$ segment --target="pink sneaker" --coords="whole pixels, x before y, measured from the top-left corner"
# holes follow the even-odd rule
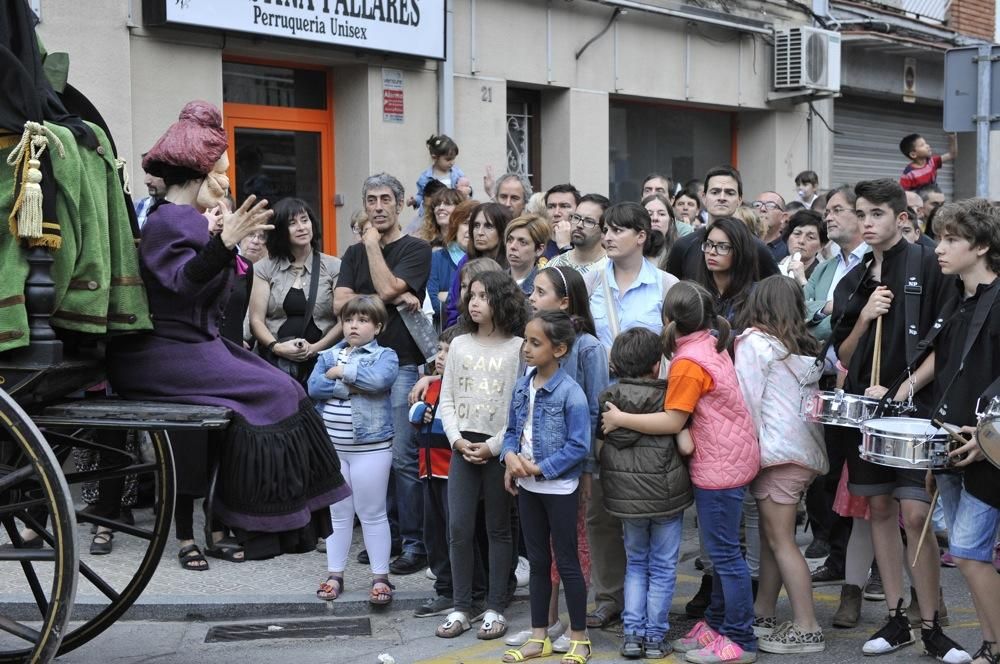
[[[706,647],[713,643],[719,635],[703,620],[699,620],[687,634],[679,639],[674,640],[671,645],[676,652],[683,653]]]
[[[709,645],[703,648],[686,652],[685,660],[694,664],[717,664],[721,663],[732,664],[749,664],[757,661],[757,652],[746,651],[723,635],[717,635],[714,641]]]
[[[941,567],[952,568],[958,567],[951,555],[947,550],[942,550],[940,558],[940,563]]]

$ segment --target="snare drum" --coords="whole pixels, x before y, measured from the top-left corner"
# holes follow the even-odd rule
[[[947,454],[958,446],[945,430],[937,427],[928,420],[912,418],[896,417],[867,420],[860,426],[863,437],[860,456],[864,460],[881,465],[905,469],[942,469],[951,465],[951,460]]]
[[[803,395],[800,405],[800,416],[809,422],[857,428],[864,422],[880,415],[891,416],[900,416],[912,410],[912,406],[902,402],[890,401],[886,403],[882,412],[878,412],[879,399],[850,394],[839,389],[828,391],[818,391]]]
[[[1000,397],[994,397],[987,401],[982,400],[977,404],[976,413],[978,420],[976,437],[979,445],[985,457],[995,466],[1000,468]]]

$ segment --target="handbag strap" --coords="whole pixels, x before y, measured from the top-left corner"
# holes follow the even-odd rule
[[[620,329],[619,320],[617,314],[617,308],[607,277],[606,269],[601,271],[601,280],[604,291],[609,322],[613,339],[617,338],[620,333]]]
[[[311,322],[312,322],[315,305],[317,299],[320,276],[320,264],[321,260],[320,253],[314,249],[312,259],[310,287],[300,338],[305,338],[306,333]]]

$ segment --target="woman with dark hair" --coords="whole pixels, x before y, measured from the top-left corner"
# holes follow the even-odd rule
[[[591,296],[591,309],[598,338],[609,352],[615,338],[621,331],[637,326],[648,327],[658,334],[662,329],[661,311],[663,299],[670,287],[678,281],[676,277],[657,268],[646,256],[658,255],[665,241],[661,233],[653,231],[649,213],[639,204],[630,201],[609,207],[602,218],[605,246],[609,261],[603,270],[589,272],[584,276]]]
[[[322,421],[300,385],[256,356],[219,336],[219,312],[224,311],[230,287],[237,274],[236,245],[249,234],[271,229],[266,203],[251,196],[235,211],[223,216],[221,232],[211,237],[203,212],[216,206],[228,187],[226,150],[227,140],[220,111],[207,102],[191,102],[143,159],[143,169],[164,179],[167,189],[164,201],[149,214],[139,251],[142,273],[155,326],[152,334],[115,336],[110,343],[107,361],[109,379],[119,394],[132,399],[219,406],[231,409],[233,414],[221,446],[214,514],[235,531],[248,559],[268,558],[283,553],[313,550],[317,536],[310,523],[314,511],[321,517],[328,506],[350,494],[340,471],[339,459],[327,439]],[[194,544],[182,556],[199,552]]]
[[[505,234],[507,224],[513,219],[513,214],[507,206],[491,202],[479,204],[470,215],[469,238],[465,261],[485,257],[493,259],[505,270],[509,268],[503,239]],[[458,320],[458,294],[460,286],[457,270],[448,293],[446,329]],[[465,262],[460,262],[456,269],[460,268]]]
[[[793,278],[803,289],[816,268],[822,261],[821,251],[828,241],[826,225],[821,215],[810,210],[800,210],[793,214],[789,220],[783,238],[788,247],[789,255],[779,263],[779,270],[783,275]]]
[[[340,270],[340,259],[319,252],[319,224],[314,213],[303,200],[287,197],[274,206],[274,229],[269,233],[267,241],[269,257],[255,266],[255,281],[250,304],[250,325],[261,355],[303,384],[308,378],[319,352],[333,345],[341,330],[333,313],[333,292]]]
[[[704,260],[699,266],[697,281],[713,295],[717,314],[733,322],[759,278],[756,251],[752,234],[742,221],[729,217],[715,220],[702,246]]]
[[[657,193],[642,198],[641,204],[650,216],[653,230],[660,233],[664,236],[665,242],[658,255],[654,256],[648,256],[659,268],[665,270],[667,257],[671,248],[677,239],[692,232],[693,228],[690,224],[676,219],[674,210],[666,196]]]

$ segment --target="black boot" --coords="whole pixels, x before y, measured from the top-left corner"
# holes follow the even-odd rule
[[[685,606],[685,611],[688,616],[694,618],[702,618],[710,604],[713,586],[713,575],[703,575],[700,587],[696,594]]]

